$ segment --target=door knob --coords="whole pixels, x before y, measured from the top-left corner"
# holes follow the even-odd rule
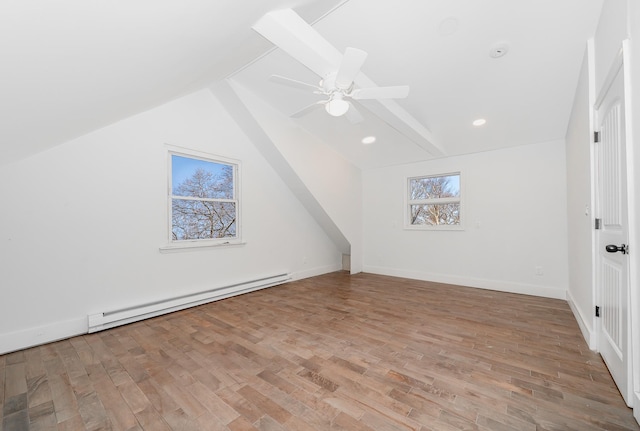
[[[622,252],[622,254],[627,254],[628,252],[628,245],[624,244],[620,245],[622,246],[612,245],[606,245],[605,248],[607,252],[612,253],[618,252]]]

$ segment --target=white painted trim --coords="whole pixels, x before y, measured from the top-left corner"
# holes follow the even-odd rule
[[[343,268],[341,263],[336,263],[335,265],[331,265],[320,267],[308,269],[292,273],[292,280],[294,281],[321,275],[342,270]]]
[[[461,171],[455,171],[446,173],[409,176],[404,176],[404,190],[403,194],[404,200],[403,229],[409,231],[465,231],[465,219],[463,198],[465,197],[464,184]],[[459,203],[459,209],[460,225],[414,225],[410,224],[410,206],[414,204],[439,204],[442,203]],[[460,196],[456,198],[445,198],[421,199],[411,200],[409,197],[411,193],[411,188],[410,184],[412,179],[429,178],[446,177],[448,176],[458,176],[459,180],[459,190]]]
[[[242,246],[248,244],[245,242],[233,240],[222,242],[215,242],[207,243],[206,240],[198,240],[204,242],[190,241],[186,241],[183,243],[179,242],[175,242],[164,246],[159,247],[159,253],[167,253],[191,251],[200,249],[213,248],[221,248],[238,246]]]
[[[591,293],[592,307],[599,304],[600,295],[597,283],[598,277],[597,265],[598,259],[597,231],[593,228],[595,223],[595,216],[597,212],[596,204],[597,200],[596,191],[596,174],[597,164],[594,138],[594,134],[596,127],[596,112],[595,107],[597,94],[595,73],[596,75],[595,41],[593,37],[587,40],[588,62],[589,111],[590,161],[590,202],[592,227],[591,232],[591,278],[592,282],[591,289]],[[594,322],[593,333],[595,337],[595,350],[598,350],[599,340],[600,322],[597,318]]]
[[[637,228],[640,216],[636,211],[637,188],[636,188],[638,173],[634,164],[636,158],[633,121],[634,115],[634,107],[638,101],[633,100],[633,82],[631,78],[634,70],[632,63],[632,43],[631,39],[624,39],[622,43],[623,70],[624,76],[626,158],[628,215],[628,239],[630,244],[635,244],[636,248],[640,242],[640,233]],[[634,416],[640,424],[640,402],[639,398],[640,384],[640,336],[638,329],[640,324],[639,293],[634,287],[640,283],[640,269],[637,265],[638,259],[629,258],[629,286],[628,331],[630,372],[629,381],[631,396],[630,403],[634,411]]]
[[[597,352],[597,341],[595,332],[593,331],[587,323],[589,321],[585,317],[581,311],[576,305],[572,295],[570,291],[567,291],[567,298],[566,298],[571,310],[572,311],[580,329],[582,334],[590,349]]]
[[[505,292],[529,295],[566,300],[567,289],[557,287],[533,285],[515,282],[508,282],[500,280],[491,280],[442,274],[430,273],[416,271],[365,265],[363,271],[369,273],[407,278],[411,279],[464,286]]]
[[[160,252],[164,253],[177,250],[206,248],[218,245],[239,245],[244,243],[242,239],[242,190],[241,186],[242,180],[242,165],[241,160],[220,156],[169,144],[165,144],[167,173],[166,175],[167,181],[167,231],[166,244],[160,247]],[[234,199],[213,199],[218,202],[228,202],[235,203],[236,215],[236,236],[229,238],[219,238],[195,240],[184,240],[174,241],[172,238],[172,203],[174,198],[172,187],[172,156],[174,155],[186,158],[197,159],[212,163],[221,164],[225,164],[233,167],[233,179]]]
[[[86,316],[70,320],[61,321],[8,333],[0,334],[0,354],[4,354],[60,340],[87,333],[88,329],[88,324]]]
[[[0,355],[76,336],[87,334],[89,329],[87,316],[83,316],[75,319],[51,323],[46,325],[29,328],[8,333],[0,334]],[[299,280],[337,271],[342,270],[341,262],[336,264],[299,271],[291,274],[291,280]],[[245,292],[235,292],[224,297],[236,296]]]
[[[609,71],[605,80],[601,88],[595,103],[595,109],[599,110],[604,100],[607,95],[610,88],[613,84],[619,72],[623,66],[623,51],[622,47],[611,64]]]

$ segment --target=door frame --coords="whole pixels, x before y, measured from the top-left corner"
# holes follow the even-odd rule
[[[629,242],[636,247],[640,247],[640,214],[637,210],[639,202],[637,195],[640,191],[640,171],[636,172],[636,168],[640,169],[640,166],[635,166],[636,155],[634,151],[634,136],[633,132],[634,118],[637,114],[633,110],[633,101],[632,70],[640,71],[640,58],[636,58],[635,70],[632,66],[632,43],[629,38],[622,41],[621,54],[623,62],[625,105],[625,119],[627,178],[627,192],[629,224],[628,228]],[[636,420],[640,423],[640,253],[630,248],[629,273],[630,300],[629,311],[631,369],[632,375],[629,379],[632,386],[632,398],[631,402]],[[640,106],[640,100],[636,100],[636,107]],[[640,130],[635,130],[639,133],[640,138]]]

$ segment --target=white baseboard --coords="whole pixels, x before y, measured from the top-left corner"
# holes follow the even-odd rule
[[[496,280],[477,279],[477,278],[438,274],[415,271],[365,265],[363,271],[369,273],[407,278],[411,279],[472,287],[484,289],[537,296],[558,299],[566,300],[566,289],[564,288],[542,286]]]
[[[45,325],[7,333],[0,333],[0,354],[4,354],[80,335],[88,333],[88,321],[86,315],[79,318],[65,321],[55,322]],[[292,274],[292,280],[298,280],[341,270],[342,266],[340,262],[335,264],[296,272]]]
[[[596,333],[587,322],[588,322],[581,310],[577,306],[570,292],[571,291],[567,291],[567,300],[570,307],[578,324],[582,334],[590,349],[594,351],[597,351]]]
[[[633,397],[633,403],[632,408],[633,406],[633,413],[634,417],[638,423],[639,425],[640,423],[640,393],[638,392],[634,392]]]
[[[43,326],[34,327],[9,333],[0,334],[0,354],[8,353],[75,336],[87,333],[88,329],[87,317],[82,317],[76,319],[64,321],[56,322]]]
[[[325,274],[342,270],[343,268],[341,263],[336,263],[336,264],[299,271],[292,273],[292,280],[299,280]]]

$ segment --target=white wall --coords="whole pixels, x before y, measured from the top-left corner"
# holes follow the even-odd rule
[[[592,153],[590,96],[589,65],[588,52],[585,53],[566,138],[568,243],[569,273],[569,285],[567,297],[584,336],[591,348],[595,349],[594,309],[595,305],[593,287],[593,247],[592,238],[594,230],[593,224],[591,163]]]
[[[565,148],[563,140],[520,147],[392,167],[370,170],[363,173],[364,205],[365,271],[398,276],[565,299],[568,282],[566,209]],[[461,171],[465,231],[419,231],[403,229],[403,196],[406,191],[406,177],[447,173]],[[543,275],[536,275],[536,266],[542,267]]]
[[[86,315],[225,285],[229,283],[285,272],[307,276],[341,269],[341,255],[335,246],[207,89],[120,122],[0,170],[0,256],[3,299],[0,303],[0,353],[84,332],[87,328]],[[166,143],[242,160],[242,223],[245,245],[175,253],[161,254],[158,248],[166,244],[167,227],[166,192]]]
[[[350,254],[351,273],[361,272],[363,262],[362,213],[362,179],[361,170],[319,139],[302,128],[289,118],[276,110],[240,84],[231,81],[231,86],[271,141],[285,162],[295,173],[296,179],[301,180],[304,186],[314,197],[348,242],[350,248],[344,252]],[[287,168],[273,160],[273,164]]]

